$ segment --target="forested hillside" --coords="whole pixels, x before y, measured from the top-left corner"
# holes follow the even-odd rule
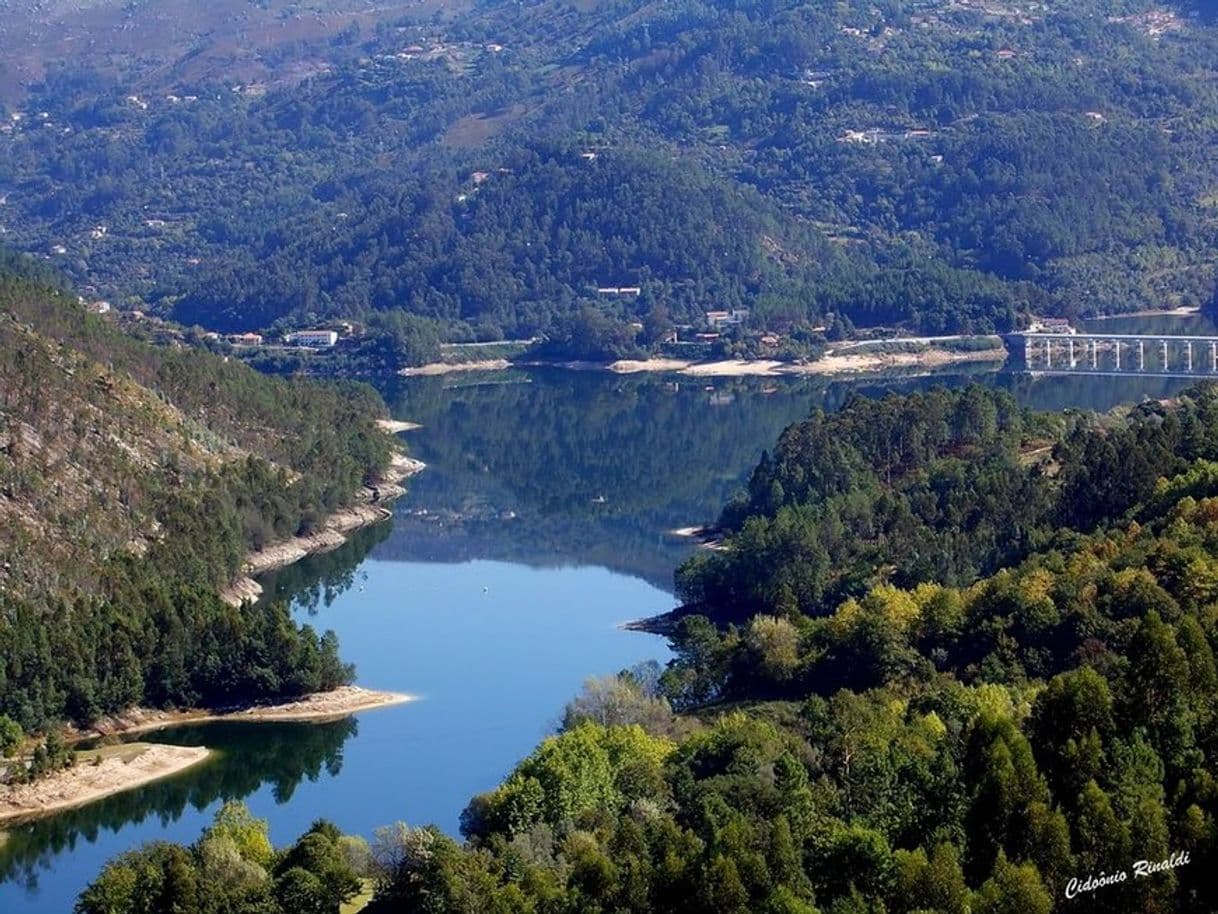
[[[178,81],[141,96],[124,77],[61,65],[30,89],[0,134],[6,236],[52,260],[103,295],[224,330],[304,325],[328,316],[363,317],[391,308],[437,318],[449,339],[534,335],[589,303],[622,324],[660,308],[675,322],[699,320],[703,309],[745,305],[757,327],[816,326],[840,312],[860,326],[902,324],[925,331],[988,330],[1016,326],[1028,312],[1075,314],[1204,302],[1213,292],[1218,162],[1214,156],[1216,26],[1195,8],[1126,0],[1110,3],[849,3],[825,8],[781,0],[668,3],[622,0],[593,4],[481,2],[344,32],[317,46],[314,76],[290,86],[232,84],[183,69]],[[638,297],[597,297],[597,286],[640,286]],[[308,45],[292,51],[307,70]]]
[[[902,542],[875,544],[873,575],[846,599],[741,607],[734,625],[687,617],[675,635],[676,661],[665,671],[646,666],[591,683],[567,708],[558,734],[547,739],[494,790],[473,800],[462,818],[463,844],[434,828],[398,826],[379,832],[370,857],[352,855],[377,888],[369,911],[765,914],[1140,912],[1205,912],[1218,906],[1211,871],[1218,859],[1215,687],[1218,466],[1213,460],[1218,392],[1211,386],[1122,415],[1063,420],[1021,412],[1005,396],[975,389],[848,404],[832,429],[823,415],[792,428],[756,472],[754,485],[783,479],[783,497],[736,502],[726,513],[742,531],[783,504],[822,505],[857,476],[922,509],[933,498],[916,480],[945,476],[948,503],[996,500],[1003,490],[950,485],[953,455],[988,449],[993,473],[1013,472],[1001,459],[1024,441],[1053,442],[1012,486],[1020,499],[1037,492],[1030,516],[1090,504],[1075,528],[1014,541],[999,557],[986,525],[960,525],[960,546],[978,540],[984,564],[946,567],[956,582],[886,583],[880,567],[910,567]],[[200,844],[191,849],[151,847],[112,863],[81,899],[81,913],[142,911],[151,897],[175,901],[186,912],[219,910],[203,890],[215,871]],[[222,893],[226,910],[262,910],[266,897],[283,906],[282,863],[274,878]],[[907,433],[878,451],[866,431],[887,417]],[[738,533],[726,543],[724,580],[744,575],[731,557],[756,545]],[[779,579],[804,563],[793,548],[764,557]],[[335,889],[322,877],[302,897],[330,911]],[[808,477],[837,439],[841,442],[821,481]],[[932,538],[944,529],[925,509],[919,517]]]
[[[963,585],[1020,559],[1067,528],[1088,532],[1147,498],[1158,476],[1184,471],[1194,459],[1218,460],[1218,397],[1207,387],[1182,404],[1146,403],[1119,417],[1057,416],[1020,410],[1011,395],[971,387],[878,399],[856,397],[833,415],[820,412],[785,431],[773,452],[765,454],[741,497],[725,507],[720,521],[730,549],[695,556],[678,571],[678,587],[685,602],[716,618],[799,612],[815,614],[880,582],[909,587],[928,581]]]
[[[326,514],[352,501],[361,487],[377,479],[391,457],[392,442],[374,424],[385,407],[371,388],[269,379],[236,362],[185,347],[159,347],[123,334],[108,318],[92,315],[67,295],[9,271],[0,276],[0,647],[0,712],[30,730],[69,719],[82,723],[135,704],[189,706],[292,695],[332,687],[350,678],[333,638],[296,625],[282,605],[230,607],[217,595],[236,573],[248,551],[309,529]]]

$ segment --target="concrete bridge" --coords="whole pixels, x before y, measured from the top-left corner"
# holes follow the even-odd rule
[[[1218,336],[1205,336],[1157,334],[1047,333],[1011,333],[1004,337],[1011,368],[1032,373],[1130,375],[1142,374],[1163,377],[1218,377]]]

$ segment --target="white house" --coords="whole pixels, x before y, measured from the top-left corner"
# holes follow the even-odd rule
[[[334,346],[338,339],[338,333],[333,330],[303,330],[287,334],[284,338],[287,344],[292,345],[325,348]]]

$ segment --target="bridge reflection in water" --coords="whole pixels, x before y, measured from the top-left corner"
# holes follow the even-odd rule
[[[1018,333],[1004,337],[1010,356],[1010,367],[1036,374],[1142,374],[1163,377],[1218,377],[1218,336],[1141,334],[1058,333]]]

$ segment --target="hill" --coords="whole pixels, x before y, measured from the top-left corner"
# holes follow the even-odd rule
[[[432,827],[391,826],[378,831],[372,856],[350,854],[317,879],[289,878],[286,869],[310,834],[275,858],[269,877],[239,883],[221,878],[203,840],[188,848],[155,844],[112,861],[82,896],[83,913],[142,911],[154,896],[189,912],[212,909],[192,899],[222,897],[230,909],[289,911],[355,897],[359,875],[377,886],[369,911],[637,912],[651,914],[763,914],[1146,912],[1205,912],[1218,903],[1210,873],[1218,852],[1215,709],[1218,480],[1214,438],[1217,392],[1210,386],[1117,415],[1076,417],[1077,426],[1013,409],[1007,397],[978,389],[884,398],[869,409],[848,403],[835,429],[820,415],[790,429],[756,473],[755,482],[783,480],[788,502],[815,511],[835,487],[799,476],[842,439],[827,476],[889,486],[937,534],[930,493],[937,488],[946,507],[997,499],[993,486],[972,491],[951,481],[954,454],[988,449],[990,468],[1030,432],[1056,439],[1050,457],[1014,487],[1042,494],[1033,504],[1091,505],[1090,512],[1039,543],[1016,543],[981,571],[941,563],[957,584],[926,578],[899,586],[883,578],[889,567],[908,568],[908,544],[894,539],[875,543],[871,579],[836,603],[792,598],[754,614],[745,602],[732,625],[688,617],[674,634],[675,661],[592,681],[567,707],[558,733],[547,738],[494,789],[473,799],[462,818],[463,843]],[[760,553],[748,525],[770,516],[774,506],[757,500],[725,512],[740,528],[721,555],[740,554],[719,576],[748,593],[750,571],[765,564],[777,579],[798,575],[807,554],[795,547]],[[886,416],[905,428],[904,448],[869,452],[867,429]],[[986,556],[993,538],[985,525],[964,523],[955,542],[934,541],[935,553],[977,541]],[[993,420],[968,441],[952,418],[988,412]]]
[[[823,11],[789,1],[670,5],[631,0],[586,5],[544,0],[522,6],[493,1],[431,17],[426,10],[329,40],[335,62],[301,83],[251,90],[209,74],[187,75],[144,99],[126,76],[35,84],[4,136],[6,225],[20,246],[46,254],[97,293],[225,330],[304,325],[329,317],[363,318],[390,309],[439,319],[448,339],[533,335],[591,303],[623,325],[662,307],[673,321],[699,320],[704,309],[745,304],[756,328],[815,327],[840,312],[859,326],[900,324],[926,331],[1009,329],[1030,312],[1072,314],[1201,303],[1213,292],[1218,163],[1213,154],[1215,26],[1196,10],[1136,2],[1039,4],[847,4]],[[606,298],[595,287],[638,285],[638,297]]]
[[[0,712],[32,730],[68,718],[80,723],[140,703],[164,707],[227,704],[331,688],[349,678],[332,638],[295,625],[282,605],[229,606],[217,594],[237,573],[248,551],[310,529],[380,476],[391,459],[392,441],[374,426],[384,407],[371,388],[269,379],[236,362],[182,345],[163,347],[126,335],[109,320],[89,313],[70,296],[10,272],[0,276],[0,580]]]

